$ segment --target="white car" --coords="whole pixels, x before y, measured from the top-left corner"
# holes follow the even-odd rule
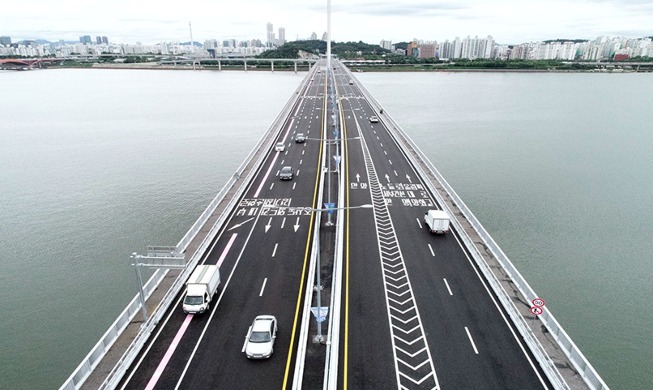
[[[275,317],[271,315],[259,315],[254,320],[247,333],[245,344],[243,349],[248,359],[268,359],[272,354],[277,331],[277,321]]]
[[[370,122],[373,123],[377,123],[379,122],[379,118],[376,116],[371,116],[369,119]]]
[[[281,152],[285,151],[285,144],[280,142],[275,145],[275,151]]]

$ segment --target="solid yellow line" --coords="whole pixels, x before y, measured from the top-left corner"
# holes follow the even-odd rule
[[[306,272],[307,261],[310,249],[310,238],[312,233],[314,221],[314,214],[312,213],[310,221],[302,270],[302,276],[300,280],[300,284],[292,330],[288,356],[287,360],[282,389],[286,389],[288,382],[288,378],[292,359],[294,342],[303,293],[304,280]],[[319,153],[317,163],[318,167],[315,181],[314,194],[312,208],[316,208],[316,203],[319,181],[322,150],[322,141],[320,141]],[[326,110],[326,99],[324,99],[324,104],[322,112],[322,127],[321,131],[324,131],[324,113]],[[326,83],[325,85],[325,97],[326,95]]]

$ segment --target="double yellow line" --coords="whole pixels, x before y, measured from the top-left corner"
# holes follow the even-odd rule
[[[293,354],[294,342],[297,329],[299,316],[301,309],[301,305],[303,293],[304,281],[306,276],[312,232],[315,218],[313,213],[310,221],[306,244],[304,257],[297,301],[293,323],[289,348],[282,389],[286,389],[287,388]],[[319,181],[321,169],[322,144],[323,140],[320,140],[319,154],[318,154],[316,175],[315,180],[313,201],[311,207],[315,209],[316,208],[317,196],[319,188]],[[324,118],[326,110],[327,83],[325,83],[324,92],[324,99],[322,111],[322,121],[321,134],[325,131],[324,122]]]

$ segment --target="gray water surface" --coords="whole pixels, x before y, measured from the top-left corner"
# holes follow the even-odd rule
[[[209,72],[114,70],[51,70],[0,73],[0,236],[4,245],[0,253],[0,389],[56,388],[62,384],[137,291],[134,272],[128,264],[129,253],[144,251],[146,245],[175,245],[234,171],[281,110],[305,74],[257,72]],[[605,380],[614,389],[652,389],[649,371],[653,360],[652,315],[647,303],[652,295],[653,147],[653,74],[374,73],[356,75],[426,153],[532,285]]]

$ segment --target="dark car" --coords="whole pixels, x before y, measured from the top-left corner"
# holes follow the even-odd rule
[[[294,176],[294,171],[292,167],[290,166],[284,166],[281,170],[279,174],[279,178],[282,180],[292,180]]]

